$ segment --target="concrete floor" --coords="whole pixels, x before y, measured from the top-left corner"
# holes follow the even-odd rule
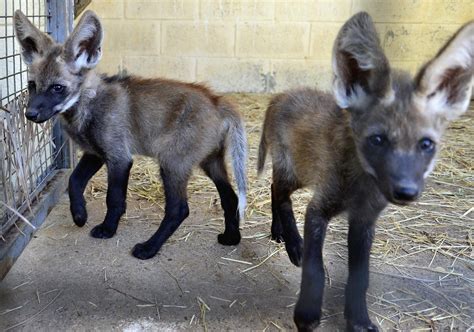
[[[130,252],[136,242],[142,242],[155,232],[163,214],[163,197],[154,203],[139,196],[135,189],[142,190],[144,176],[151,176],[138,171],[136,162],[129,188],[128,209],[114,238],[107,240],[94,239],[88,235],[91,228],[102,221],[105,214],[105,186],[102,175],[87,191],[89,221],[84,228],[78,228],[72,223],[66,194],[54,209],[7,276],[0,284],[0,331],[93,331],[208,330],[212,331],[231,330],[294,330],[292,317],[302,271],[291,264],[282,245],[270,241],[269,198],[257,191],[268,184],[269,174],[260,182],[252,178],[249,200],[263,203],[266,216],[248,211],[248,221],[243,227],[241,244],[235,247],[225,247],[217,243],[217,234],[223,230],[222,214],[215,189],[209,185],[204,189],[197,185],[189,190],[191,215],[152,260],[141,261],[132,257]],[[371,279],[368,299],[370,319],[384,330],[448,330],[463,331],[474,325],[474,265],[465,257],[473,257],[464,251],[461,259],[436,254],[436,241],[420,253],[418,241],[426,237],[437,239],[446,234],[468,248],[472,240],[472,218],[458,218],[456,228],[449,227],[450,219],[430,220],[415,230],[409,220],[433,208],[415,204],[411,210],[390,207],[379,220],[376,233],[377,240],[371,262]],[[327,276],[321,331],[343,331],[345,324],[343,317],[344,289],[347,272],[346,221],[339,219],[332,222],[327,234],[324,252]],[[258,142],[262,114],[269,97],[239,95],[240,105],[245,112],[250,142]],[[426,191],[433,195],[446,195],[445,205],[453,196],[453,187],[438,186],[433,192],[433,184],[429,182]],[[441,211],[461,216],[472,204],[465,199],[462,211],[454,210],[460,199],[449,207],[440,207]],[[390,230],[395,227],[406,227],[405,231],[412,236],[403,238],[399,243],[391,237]],[[467,118],[456,125],[466,134],[470,126]],[[468,152],[470,142],[447,140],[453,147],[464,144]],[[160,189],[153,189],[151,195],[162,196]],[[256,146],[251,145],[250,155],[256,155]],[[472,193],[472,188],[464,186],[467,194]],[[255,169],[253,157],[248,168]],[[300,211],[297,215],[301,227],[302,216]]]

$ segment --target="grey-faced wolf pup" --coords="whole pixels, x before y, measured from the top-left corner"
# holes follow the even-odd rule
[[[275,96],[267,109],[259,151],[258,170],[263,170],[267,149],[271,151],[273,170],[272,199],[272,238],[284,241],[290,260],[297,266],[302,265],[301,291],[294,312],[294,319],[299,331],[311,330],[319,324],[325,277],[323,264],[322,249],[327,225],[331,218],[342,212],[348,212],[349,230],[348,235],[349,275],[345,292],[345,314],[348,331],[378,330],[369,318],[366,302],[366,293],[369,281],[369,257],[376,219],[388,202],[403,205],[418,199],[423,189],[425,179],[433,169],[440,139],[448,123],[466,111],[470,99],[474,69],[474,21],[463,26],[447,43],[432,60],[423,67],[413,80],[408,74],[391,69],[382,49],[374,24],[367,13],[359,13],[347,21],[340,30],[333,48],[333,95],[310,89],[295,90]],[[304,248],[295,223],[290,196],[295,190],[308,186],[314,187],[314,195],[307,208],[304,229]]]
[[[126,208],[126,193],[133,155],[138,154],[156,158],[159,162],[166,200],[165,215],[156,233],[148,240],[135,246],[132,253],[136,258],[145,259],[153,257],[189,214],[187,199],[187,183],[194,166],[200,166],[216,185],[225,217],[225,231],[217,237],[220,244],[234,245],[240,242],[239,219],[244,214],[246,185],[245,165],[246,161],[246,138],[242,121],[238,113],[231,104],[201,85],[161,79],[143,79],[132,76],[99,76],[94,69],[100,60],[103,35],[103,29],[97,16],[91,11],[86,11],[64,45],[57,44],[47,35],[36,28],[21,11],[17,11],[13,19],[17,38],[22,48],[22,56],[28,67],[29,105],[25,116],[30,120],[41,124],[58,113],[68,134],[85,151],[69,180],[70,207],[74,223],[81,227],[87,222],[86,204],[83,194],[88,181],[106,163],[108,183],[106,203],[107,211],[104,222],[91,229],[91,235],[96,238],[110,238],[115,234],[119,221]],[[230,184],[224,160],[229,148],[239,193],[238,198]]]

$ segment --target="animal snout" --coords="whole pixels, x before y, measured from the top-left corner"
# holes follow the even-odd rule
[[[25,114],[25,115],[28,120],[35,121],[38,119],[39,115],[39,110],[35,108],[36,109],[29,109]]]
[[[419,187],[414,183],[400,183],[394,186],[393,195],[394,199],[398,201],[412,201],[416,199],[418,197],[419,193]]]

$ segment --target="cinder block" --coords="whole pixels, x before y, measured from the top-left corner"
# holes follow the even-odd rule
[[[201,0],[200,15],[202,20],[210,20],[221,19],[238,21],[245,20],[271,20],[274,18],[275,6],[274,0],[265,0],[261,1],[249,0],[242,0],[238,1],[232,0],[222,0],[218,1],[214,0]]]
[[[409,73],[414,77],[418,71],[421,67],[422,63],[421,61],[390,61],[390,65],[392,70],[397,69],[397,70],[401,70]]]
[[[189,22],[184,21],[180,22],[163,22],[163,53],[169,55],[201,55],[216,56],[233,55],[234,51],[234,41],[235,29],[234,24],[224,23],[215,23]]]
[[[408,22],[413,23],[422,23],[425,19],[429,1],[425,0],[399,0],[395,1],[379,0],[354,0],[353,4],[352,13],[354,14],[360,11],[367,11],[372,17],[375,22],[387,23],[391,22],[396,23]]]
[[[289,58],[301,58],[307,56],[309,52],[309,43],[310,23],[286,23],[282,22],[278,23],[270,23],[262,22],[260,23],[241,23],[237,25],[237,41],[236,48],[238,56],[249,57]]]
[[[149,56],[125,56],[123,60],[123,68],[133,74],[145,77],[158,77],[174,79],[185,81],[195,81],[195,64],[196,60],[191,58],[175,57]]]
[[[341,23],[312,23],[311,28],[311,36],[310,55],[312,59],[327,60],[331,58],[333,45],[339,31],[341,27]]]
[[[104,51],[122,54],[153,55],[160,54],[160,23],[153,21],[125,20],[103,20],[104,30],[105,28],[104,45]]]
[[[316,21],[320,22],[331,21],[337,21],[341,22],[346,20],[350,16],[351,8],[351,0],[307,0],[281,1],[277,0],[276,3],[275,16],[277,20],[288,21]]]
[[[473,19],[474,17],[474,0],[431,0],[433,1],[426,1],[429,2],[429,7],[425,16],[425,23],[456,23],[461,24]]]
[[[394,61],[425,61],[434,56],[437,52],[449,39],[456,30],[458,26],[446,25],[405,24],[388,24],[386,25],[378,25],[377,27],[380,34],[383,47],[389,60]]]
[[[197,19],[199,15],[199,1],[193,0],[126,0],[125,15],[127,18],[138,19]]]
[[[274,82],[274,91],[279,92],[300,87],[314,87],[324,91],[330,91],[331,89],[333,74],[331,68],[331,61],[329,58],[327,61],[309,60],[272,60],[272,71]]]
[[[122,68],[122,57],[118,55],[119,56],[115,55],[108,53],[110,52],[104,52],[104,53],[97,67],[98,71],[101,73],[105,73],[111,75],[117,74]]]
[[[197,81],[206,82],[211,87],[217,91],[222,92],[265,92],[269,84],[266,76],[269,71],[269,61],[261,60],[245,60],[225,58],[200,58],[197,62],[197,73],[196,77]]]
[[[101,19],[114,18],[122,18],[124,15],[124,0],[94,0],[87,9],[92,10],[98,14]]]

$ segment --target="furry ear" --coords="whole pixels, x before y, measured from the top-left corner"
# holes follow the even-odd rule
[[[101,57],[102,50],[103,30],[99,19],[93,11],[86,11],[73,31],[65,43],[64,48],[64,53],[65,61],[72,67],[73,71],[78,72],[83,69],[90,69],[95,67],[98,63]]]
[[[33,62],[35,58],[43,55],[48,48],[54,44],[53,40],[46,34],[33,25],[23,13],[19,10],[17,10],[14,15],[14,28],[16,37],[22,48],[22,56],[25,63],[29,65]]]
[[[334,74],[333,91],[335,97],[338,104],[341,108],[357,108],[361,109],[370,102],[376,99],[389,102],[393,99],[394,95],[391,87],[390,68],[388,61],[381,47],[379,38],[372,20],[370,16],[365,12],[360,12],[349,19],[343,26],[339,32],[334,44],[332,61]]]
[[[472,90],[474,70],[474,20],[462,26],[458,31],[441,49],[436,56],[421,69],[416,78],[416,90],[414,100],[422,111],[429,112],[435,116],[440,116],[446,120],[452,120],[458,117],[466,111],[468,107]]]

